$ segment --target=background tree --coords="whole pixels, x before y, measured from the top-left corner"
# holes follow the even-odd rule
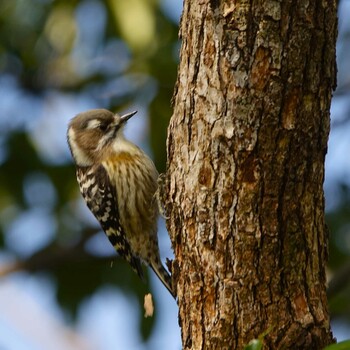
[[[168,134],[168,163],[167,212],[170,216],[169,227],[175,250],[174,271],[179,300],[183,348],[188,349],[241,349],[252,339],[266,332],[265,342],[268,349],[320,349],[332,342],[327,304],[325,268],[328,255],[328,232],[325,224],[323,191],[324,165],[330,123],[329,114],[332,92],[335,86],[336,2],[300,1],[231,2],[221,1],[190,1],[185,1],[180,30],[182,41],[181,56],[174,102],[174,110]]]
[[[65,137],[68,120],[77,113],[90,108],[108,108],[115,111],[139,110],[138,117],[126,128],[131,138],[153,155],[158,169],[164,172],[166,155],[166,132],[171,114],[170,101],[174,88],[179,52],[177,8],[182,4],[172,0],[153,1],[145,0],[119,1],[85,0],[34,1],[0,0],[0,272],[2,276],[0,287],[0,342],[3,347],[19,350],[31,348],[35,339],[37,348],[49,349],[44,342],[43,335],[50,334],[50,344],[68,337],[56,327],[45,333],[48,315],[73,330],[79,330],[95,349],[114,349],[117,343],[121,348],[158,349],[179,349],[180,343],[176,304],[156,280],[151,277],[149,286],[144,285],[122,260],[117,259],[96,222],[92,219],[80,198]],[[334,328],[341,337],[341,330],[349,324],[350,311],[348,278],[342,278],[341,270],[346,272],[350,249],[348,244],[349,204],[349,175],[346,154],[349,147],[349,124],[350,117],[349,81],[349,1],[340,1],[340,33],[337,53],[339,64],[338,88],[333,100],[332,120],[334,124],[329,145],[328,168],[325,186],[330,230],[330,274],[337,277],[331,280],[330,305]],[[153,319],[144,319],[142,305],[143,294],[151,290],[154,295],[157,310]],[[171,256],[166,232],[160,224],[161,251],[163,258]],[[38,316],[29,307],[30,301],[48,313]],[[33,333],[33,318],[40,329]],[[28,315],[28,324],[24,324],[23,314]],[[247,65],[256,56],[248,55]],[[89,348],[74,344],[73,349]]]

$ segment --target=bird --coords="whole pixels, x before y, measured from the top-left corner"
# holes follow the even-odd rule
[[[70,151],[75,162],[77,179],[81,193],[88,207],[100,224],[108,239],[120,256],[126,260],[143,281],[144,279],[142,262],[152,269],[173,297],[176,298],[170,275],[161,262],[158,243],[157,230],[157,220],[159,213],[158,203],[156,199],[158,172],[153,162],[145,152],[136,145],[125,138],[124,127],[129,119],[138,112],[134,111],[121,116],[105,109],[92,109],[76,115],[69,123],[67,133],[67,139]]]

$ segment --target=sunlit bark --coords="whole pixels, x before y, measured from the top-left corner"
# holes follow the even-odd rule
[[[240,349],[252,339],[265,332],[266,349],[319,349],[332,342],[327,305],[325,282],[325,265],[327,258],[327,231],[325,226],[323,185],[324,165],[329,129],[329,113],[332,90],[335,78],[336,1],[233,1],[185,0],[180,32],[182,40],[181,57],[174,100],[174,110],[168,133],[168,169],[166,179],[166,210],[169,217],[167,223],[175,251],[173,270],[179,305],[179,314],[184,349]]]

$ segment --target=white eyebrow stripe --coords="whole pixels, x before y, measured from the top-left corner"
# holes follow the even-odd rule
[[[96,119],[92,119],[94,120],[90,120],[87,125],[86,128],[87,129],[93,129],[99,127],[101,123],[100,120]]]

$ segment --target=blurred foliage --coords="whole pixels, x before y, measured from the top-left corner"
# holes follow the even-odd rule
[[[140,303],[147,288],[124,262],[119,260],[111,250],[105,249],[103,253],[92,251],[89,243],[96,235],[101,242],[105,239],[94,221],[83,212],[73,167],[65,140],[65,131],[68,119],[81,110],[96,107],[119,111],[141,108],[150,118],[149,138],[154,158],[159,171],[164,171],[166,156],[165,142],[167,125],[171,114],[171,99],[175,82],[178,59],[178,25],[167,17],[158,0],[84,0],[1,0],[0,5],[0,242],[1,251],[12,261],[21,262],[13,270],[20,268],[35,273],[45,271],[52,276],[57,285],[57,301],[74,316],[80,302],[104,284],[109,284],[136,296]],[[337,278],[337,274],[349,263],[350,199],[349,181],[334,185],[341,194],[327,217],[330,230],[330,268],[332,277]],[[350,319],[350,297],[349,270],[345,270],[335,292],[330,295],[331,311],[336,315]],[[145,320],[140,313],[140,329],[145,339],[150,335],[155,318]],[[29,219],[33,214],[45,223],[42,227]],[[340,86],[341,94],[349,94],[349,85]],[[349,111],[341,124],[350,123]]]
[[[323,349],[325,350],[349,350],[350,348],[350,341],[348,340],[349,341],[345,341],[335,344],[333,344]]]
[[[330,253],[329,268],[331,269],[332,273],[328,291],[330,307],[333,317],[346,317],[350,322],[350,266],[349,255],[350,225],[350,189],[348,185],[342,183],[338,185],[338,199],[339,203],[336,209],[327,214],[327,220],[330,230],[330,234],[329,249]]]
[[[349,256],[349,252],[348,247],[344,246],[342,248],[341,243],[349,239],[350,229],[350,187],[345,183],[338,183],[338,204],[336,209],[328,213],[327,217],[327,221],[330,228],[331,233],[330,248],[330,254],[332,258],[329,263],[331,268],[336,269],[340,267],[348,260]]]
[[[33,273],[48,273],[53,277],[57,287],[57,301],[74,317],[81,301],[106,284],[112,285],[136,297],[140,304],[140,331],[145,339],[149,336],[156,317],[145,319],[142,314],[143,297],[149,287],[142,283],[126,263],[117,257],[112,250],[105,249],[102,253],[93,251],[87,242],[96,234],[99,240],[105,240],[96,222],[86,217],[86,211],[80,209],[82,205],[75,177],[75,172],[65,141],[65,131],[68,120],[75,115],[62,115],[67,107],[62,106],[67,100],[71,106],[77,100],[74,114],[79,112],[78,108],[105,108],[118,112],[138,108],[150,114],[149,136],[152,141],[152,153],[159,171],[165,170],[165,151],[166,129],[171,113],[170,103],[176,76],[178,39],[177,34],[178,26],[166,16],[158,1],[131,0],[126,2],[117,0],[91,0],[83,1],[61,0],[2,0],[0,4],[0,79],[4,91],[0,90],[0,165],[0,190],[1,248],[14,263],[12,270],[23,269]],[[35,232],[38,223],[31,225],[30,214],[38,213],[40,221],[52,223],[51,228],[38,226],[43,233]],[[57,132],[63,134],[58,138],[65,143],[52,151],[57,143]],[[3,275],[12,268],[7,267],[0,271]]]

